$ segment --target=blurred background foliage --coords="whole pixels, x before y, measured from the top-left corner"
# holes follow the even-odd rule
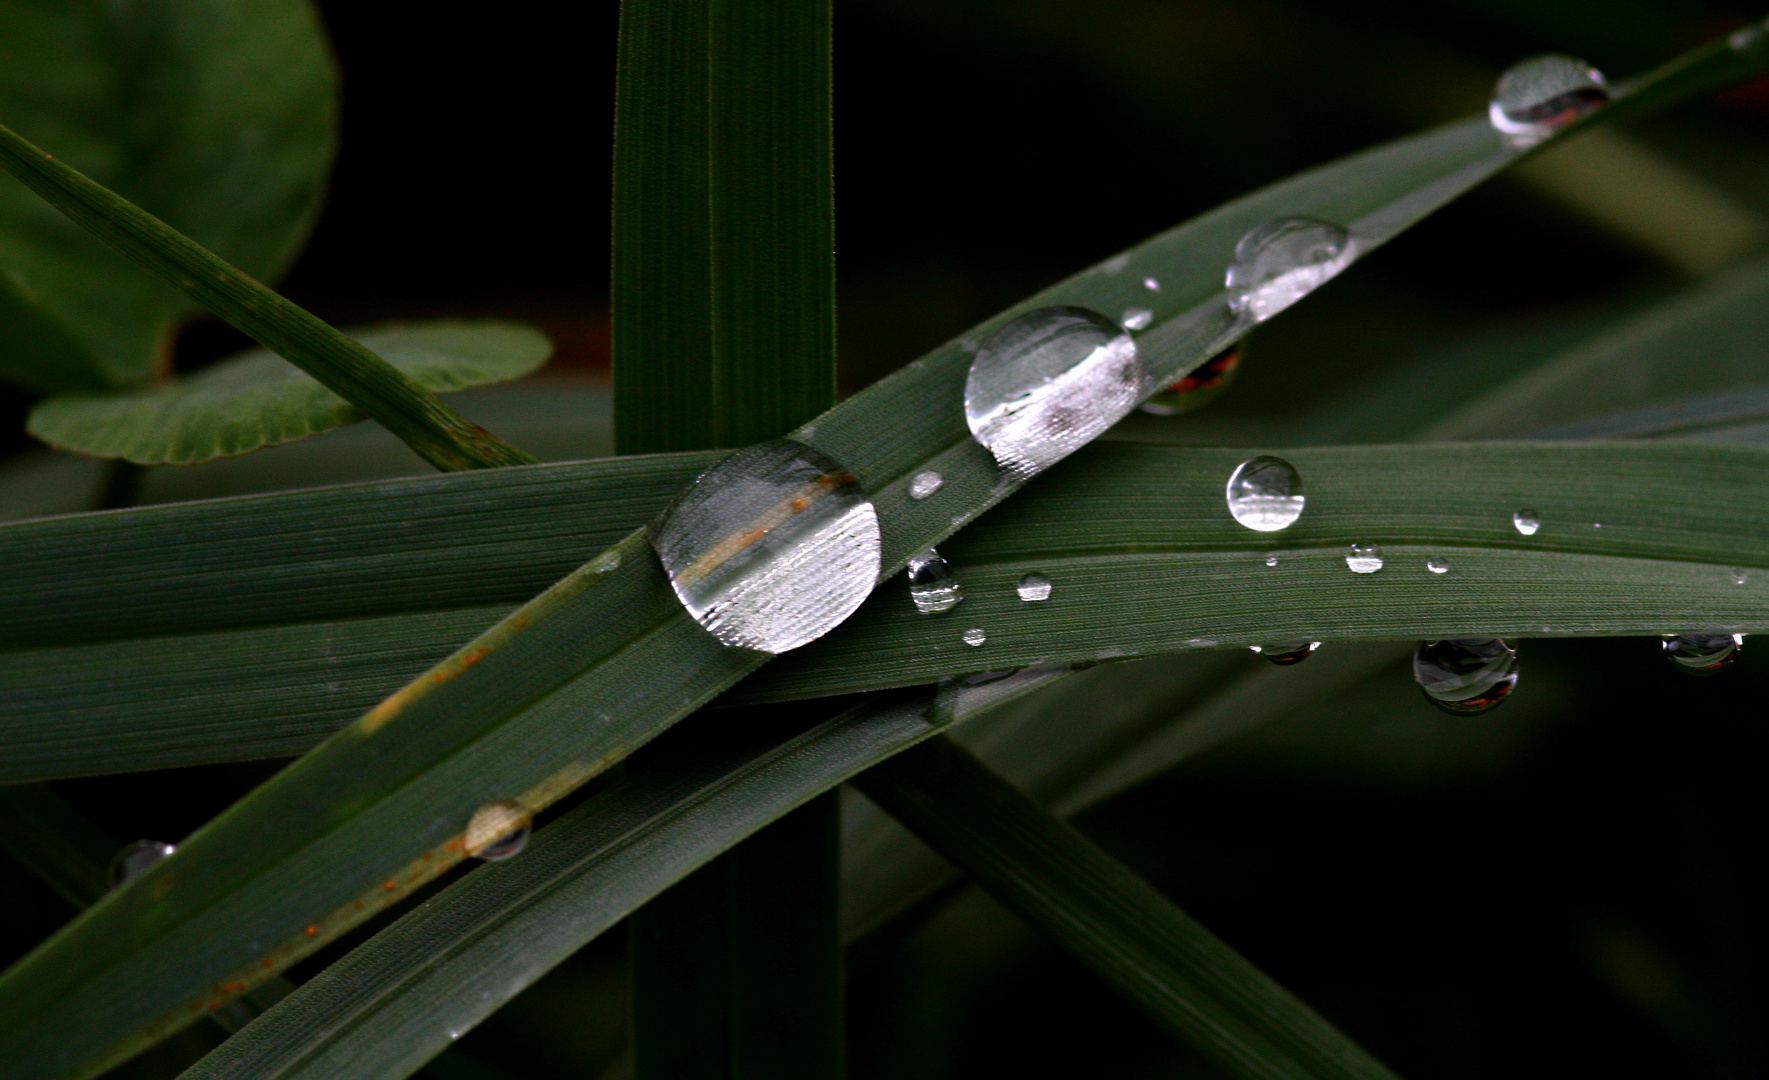
[[[1426,707],[1399,664],[1085,812],[1087,832],[1405,1076],[1762,1076],[1767,1066],[1755,805],[1769,662],[1757,649],[1716,679],[1681,678],[1635,639],[1527,643],[1523,692],[1492,716],[1451,720]],[[1621,78],[1762,14],[1748,7],[1663,0],[1425,0],[838,0],[835,68],[842,387],[854,390],[1034,290],[1244,191],[1372,143],[1481,109],[1498,71],[1532,52],[1568,51]],[[550,461],[608,453],[607,218],[616,5],[395,8],[322,3],[344,74],[343,146],[328,206],[283,291],[333,324],[435,316],[500,316],[539,324],[558,345],[553,362],[526,381],[453,395],[462,411]],[[1556,347],[1759,252],[1769,241],[1769,83],[1754,83],[1633,127],[1574,139],[1449,207],[1257,334],[1231,391],[1198,415],[1127,420],[1119,437],[1268,446],[1394,440]],[[860,937],[850,952],[851,1069],[857,1079],[995,1074],[1130,1078],[1213,1075],[1075,963],[974,889],[952,888]],[[620,1073],[626,1023],[624,940],[608,934],[533,987],[428,1068],[434,1077],[562,1079]],[[379,428],[361,425],[233,460],[146,470],[141,497],[157,501],[428,471]],[[118,839],[181,837],[278,767],[270,762],[64,782],[56,787]],[[34,449],[20,433],[28,396],[0,390],[12,458],[0,470],[0,517],[82,509],[105,487],[104,464]],[[68,918],[66,903],[8,859],[0,858],[0,949],[9,961]],[[172,362],[186,372],[249,344],[232,329],[204,320],[183,330]],[[173,1075],[220,1034],[198,1026],[117,1072],[134,1079]]]

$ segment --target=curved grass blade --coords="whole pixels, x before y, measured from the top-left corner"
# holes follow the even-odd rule
[[[481,802],[517,795],[541,808],[760,666],[764,657],[719,650],[675,602],[640,533],[598,562],[576,573],[200,831],[179,853],[99,905],[0,978],[0,1047],[23,1077],[90,1074],[264,978],[460,858],[464,821]],[[952,345],[825,414],[798,434],[860,478],[885,525],[884,574],[894,573],[911,553],[945,537],[1017,487],[963,431],[958,393],[965,355]],[[1234,237],[1280,213],[1332,213],[1380,240],[1424,215],[1515,156],[1489,132],[1462,125],[1383,148],[1271,188],[1156,240],[1164,261],[1178,268],[1224,258]],[[1213,288],[1183,312],[1174,307],[1144,339],[1153,371],[1177,376],[1203,360],[1221,337],[1222,294]],[[1645,81],[1668,97],[1712,74],[1710,49]],[[1085,275],[1034,302],[1090,301],[1125,289],[1105,275]],[[931,465],[948,474],[942,498],[908,499],[908,474]],[[50,162],[30,157],[28,172],[52,192],[69,179]],[[153,995],[139,993],[142,973],[156,972]],[[1612,585],[1639,591],[1639,581],[1621,573]],[[1125,265],[1142,273],[1138,252]]]
[[[272,349],[394,433],[439,469],[449,470],[533,463],[532,457],[470,423],[406,375],[322,321],[245,274],[156,217],[42,151],[10,129],[0,125],[0,164],[58,209],[206,309]]]
[[[959,721],[1005,703],[1064,673],[1029,672],[1001,680],[893,695],[863,704],[800,734],[729,726],[713,718],[689,725],[649,749],[617,784],[538,831],[520,858],[480,867],[330,967],[186,1073],[185,1080],[349,1077],[355,1080],[402,1077],[411,1072],[550,968],[670,885],[767,823],[895,752]]]
[[[120,458],[140,464],[192,464],[296,440],[364,419],[354,406],[269,350],[255,349],[230,357],[191,375],[145,389],[99,394],[57,394],[34,405],[26,425],[30,433],[51,446],[95,456]],[[530,327],[493,321],[440,321],[424,324],[369,327],[349,331],[351,337],[427,391],[438,393],[517,378],[539,367],[553,350],[545,335]]]
[[[991,893],[1096,972],[1171,1033],[1188,1042],[1230,1075],[1265,1080],[1394,1080],[1392,1072],[1076,830],[1053,817],[951,740],[937,737],[896,756],[854,779],[861,791],[917,833]]]
[[[1226,513],[1221,483],[1253,451],[1104,444],[1088,449],[944,547],[966,588],[965,602],[944,616],[920,616],[901,581],[887,583],[847,625],[747,681],[730,700],[767,701],[928,682],[967,671],[1249,645],[1280,637],[1344,642],[1482,633],[1546,636],[1671,632],[1697,625],[1750,631],[1764,620],[1769,561],[1769,451],[1660,442],[1609,444],[1475,444],[1282,450],[1308,484],[1309,508],[1297,524],[1276,535],[1245,530]],[[17,780],[291,752],[322,736],[507,610],[495,602],[529,585],[527,575],[578,557],[577,540],[642,516],[701,458],[672,456],[408,481],[120,513],[139,541],[164,551],[162,577],[120,595],[103,574],[128,572],[106,545],[115,534],[100,514],[0,527],[22,597],[0,660],[0,729],[11,748],[3,775]],[[449,541],[501,499],[512,528],[455,548],[411,548],[402,537],[409,527]],[[1382,544],[1389,563],[1376,575],[1351,574],[1343,560],[1351,542]],[[1048,601],[1020,601],[1016,586],[1031,571],[1054,583]],[[158,635],[100,645],[72,644],[121,626]],[[1510,515],[1529,506],[1545,523],[1533,537],[1517,534]],[[437,608],[420,616],[397,607],[431,588]],[[258,612],[288,625],[191,631],[249,620]],[[286,559],[263,586],[245,567]],[[69,577],[88,584],[50,609]],[[1431,556],[1450,560],[1446,575],[1425,570]],[[979,648],[961,638],[973,626],[988,636]],[[61,648],[17,648],[40,639],[70,642]],[[340,522],[361,513],[359,531]]]

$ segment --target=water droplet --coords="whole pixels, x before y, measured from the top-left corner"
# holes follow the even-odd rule
[[[1346,564],[1356,574],[1371,574],[1383,569],[1384,562],[1380,546],[1373,544],[1353,544],[1345,558]]]
[[[971,365],[965,388],[965,411],[971,433],[1015,478],[1026,479],[1056,463],[1101,433],[1137,406],[1147,388],[1147,375],[1133,340],[1120,327],[1094,312],[1076,307],[1053,307],[1031,312],[1007,324],[984,345]]]
[[[530,836],[532,813],[520,804],[509,799],[486,804],[474,813],[466,828],[464,844],[467,855],[489,862],[503,861],[521,853]]]
[[[1567,56],[1550,54],[1527,59],[1511,67],[1497,81],[1489,108],[1489,121],[1514,147],[1525,148],[1537,144],[1580,117],[1609,102],[1611,94],[1603,75],[1584,61]]]
[[[1343,227],[1308,218],[1294,217],[1275,220],[1249,231],[1237,245],[1226,279],[1230,310],[1241,319],[1264,322],[1303,298],[1345,269],[1357,255],[1358,245]]]
[[[911,499],[919,501],[928,498],[941,488],[944,482],[944,478],[940,472],[933,470],[925,470],[918,473],[913,477],[909,486],[908,493]]]
[[[1276,568],[1279,564],[1279,558],[1275,555],[1267,555],[1264,560],[1264,566]]]
[[[1158,292],[1161,288],[1161,284],[1157,278],[1151,276],[1144,278],[1142,283],[1145,289],[1152,292]]]
[[[906,569],[911,595],[917,609],[922,614],[935,614],[951,610],[964,599],[961,583],[952,575],[947,561],[933,548],[928,548],[909,559]]]
[[[1301,516],[1305,503],[1300,476],[1290,464],[1276,457],[1262,456],[1243,461],[1232,473],[1225,488],[1228,510],[1238,523],[1254,531],[1273,532],[1287,528]]]
[[[1446,573],[1449,569],[1449,565],[1446,559],[1439,557],[1433,557],[1427,560],[1426,565],[1427,570],[1434,574],[1441,574]]]
[[[980,628],[969,628],[962,632],[962,640],[967,646],[977,647],[985,644],[987,637],[984,631]]]
[[[1743,634],[1683,634],[1679,635],[1667,635],[1662,638],[1662,647],[1665,657],[1680,670],[1693,675],[1705,675],[1714,673],[1734,662],[1742,651]]]
[[[1729,47],[1736,52],[1745,52],[1753,50],[1762,44],[1769,35],[1769,19],[1749,24],[1733,32],[1728,39]]]
[[[162,841],[142,839],[126,845],[114,854],[109,864],[107,874],[110,887],[115,889],[138,876],[150,867],[175,852],[177,846]]]
[[[1123,271],[1129,265],[1130,257],[1128,253],[1122,253],[1107,260],[1101,264],[1101,270],[1107,275],[1114,275]]]
[[[665,512],[651,539],[680,601],[689,613],[725,645],[778,654],[801,646],[838,625],[864,601],[876,583],[880,564],[880,529],[875,509],[853,477],[810,448],[785,439],[743,448],[707,471]]]
[[[1121,323],[1125,329],[1135,331],[1142,330],[1152,322],[1153,312],[1146,308],[1133,307],[1125,310],[1121,319]]]
[[[1214,401],[1232,381],[1240,363],[1240,351],[1237,345],[1215,356],[1143,403],[1141,409],[1155,415],[1170,416],[1192,411]]]
[[[1510,694],[1518,679],[1516,648],[1500,638],[1436,639],[1423,642],[1416,648],[1413,660],[1414,677],[1429,702],[1441,710],[1458,715],[1473,715],[1493,709]]]
[[[1052,590],[1052,583],[1044,574],[1035,572],[1024,575],[1016,587],[1020,600],[1030,602],[1038,602],[1048,600]]]
[[[1744,585],[1748,579],[1748,573],[1744,568],[1734,567],[1729,570],[1728,575],[1729,579],[1736,585]]]
[[[1540,527],[1540,521],[1535,509],[1524,508],[1514,512],[1512,519],[1515,528],[1518,533],[1527,536],[1534,535]]]
[[[1301,662],[1306,659],[1322,644],[1317,641],[1304,641],[1260,646],[1250,646],[1251,650],[1270,662],[1280,666],[1290,666]]]

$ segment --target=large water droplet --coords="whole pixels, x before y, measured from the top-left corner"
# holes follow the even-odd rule
[[[1005,325],[979,351],[970,368],[965,391],[965,412],[971,433],[1001,465],[1021,480],[1037,474],[1100,434],[1137,406],[1147,387],[1147,375],[1131,336],[1098,313],[1075,307],[1051,307],[1029,313]]]
[[[1415,652],[1413,662],[1415,679],[1429,702],[1443,711],[1458,715],[1471,715],[1484,712],[1496,706],[1510,694],[1518,679],[1516,649],[1500,638],[1462,638],[1421,642]]]
[[[980,628],[969,628],[962,632],[961,638],[966,645],[974,647],[981,646],[986,643],[987,638],[985,632]]]
[[[1314,640],[1313,641],[1291,642],[1269,645],[1256,645],[1248,647],[1253,651],[1272,663],[1281,666],[1290,666],[1301,662],[1309,657],[1322,643]]]
[[[1233,471],[1226,485],[1226,498],[1229,511],[1238,523],[1254,531],[1273,532],[1287,528],[1301,516],[1305,503],[1300,476],[1290,464],[1276,457],[1260,456],[1243,462]]]
[[[1345,558],[1346,564],[1352,572],[1360,574],[1371,574],[1383,569],[1384,561],[1381,549],[1378,545],[1354,543]]]
[[[1240,364],[1240,346],[1235,346],[1215,356],[1143,403],[1141,407],[1144,411],[1155,415],[1170,416],[1189,412],[1201,407],[1216,399],[1233,380]]]
[[[466,828],[464,844],[467,855],[489,862],[503,861],[521,853],[530,835],[532,813],[520,804],[509,799],[487,804],[474,813]]]
[[[1565,56],[1552,54],[1525,59],[1506,71],[1497,81],[1489,108],[1490,123],[1515,147],[1524,148],[1535,145],[1573,121],[1609,102],[1611,95],[1603,75],[1584,61]]]
[[[912,479],[908,489],[908,493],[911,499],[919,501],[927,498],[939,490],[945,480],[940,472],[933,470],[925,470],[916,474]]]
[[[781,654],[815,639],[842,622],[866,599],[876,582],[880,565],[880,532],[877,513],[853,477],[810,448],[784,439],[742,449],[705,473],[666,511],[651,539],[683,607],[725,645]]]
[[[1144,329],[1152,322],[1153,312],[1146,308],[1134,307],[1126,310],[1120,321],[1125,329],[1135,331]]]
[[[1428,559],[1426,563],[1426,567],[1428,571],[1434,574],[1442,574],[1448,572],[1449,568],[1448,561],[1442,557],[1435,556]]]
[[[1356,257],[1358,245],[1343,227],[1309,218],[1295,217],[1275,220],[1250,231],[1238,242],[1226,280],[1230,309],[1237,317],[1261,323],[1286,309],[1344,270]]]
[[[136,877],[158,862],[174,853],[177,846],[163,841],[142,839],[129,844],[117,851],[110,861],[107,871],[108,883],[113,890]]]
[[[1017,594],[1022,601],[1031,602],[1040,602],[1048,599],[1052,591],[1052,584],[1048,577],[1040,573],[1032,572],[1023,576],[1017,586]]]
[[[928,548],[909,559],[906,569],[912,599],[918,611],[923,614],[935,614],[951,610],[963,600],[962,585],[952,574],[948,562],[933,548]]]
[[[1516,531],[1524,536],[1534,535],[1540,527],[1540,521],[1535,509],[1524,508],[1514,512],[1512,519]]]
[[[1743,634],[1684,634],[1663,636],[1662,647],[1665,658],[1680,670],[1695,675],[1712,674],[1734,662],[1742,651]]]

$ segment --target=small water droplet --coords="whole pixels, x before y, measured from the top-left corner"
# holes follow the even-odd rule
[[[1151,323],[1153,316],[1153,312],[1146,308],[1133,307],[1125,310],[1121,319],[1121,323],[1126,330],[1138,331],[1143,329]]]
[[[1122,253],[1107,260],[1101,264],[1101,270],[1107,275],[1114,275],[1123,271],[1129,265],[1130,257],[1128,253]]]
[[[667,510],[652,534],[652,542],[682,605],[724,645],[778,654],[801,646],[838,625],[865,600],[878,580],[881,538],[877,513],[853,476],[808,447],[788,440],[776,440],[740,450],[706,472]]]
[[[1358,253],[1358,245],[1343,227],[1310,218],[1296,217],[1275,220],[1249,231],[1237,245],[1226,279],[1230,310],[1241,319],[1263,322],[1302,299],[1349,266]]]
[[[1305,503],[1300,476],[1289,463],[1273,456],[1261,456],[1244,461],[1233,471],[1226,485],[1226,499],[1229,512],[1240,525],[1256,531],[1273,532],[1287,528],[1297,520],[1303,512]]]
[[[1304,641],[1260,646],[1250,646],[1251,650],[1270,662],[1280,666],[1290,666],[1301,662],[1306,659],[1318,649],[1321,643],[1317,641]]]
[[[1748,579],[1748,573],[1744,568],[1734,567],[1729,570],[1728,575],[1730,580],[1737,585],[1744,585]]]
[[[447,1037],[451,1040],[458,1040],[463,1034],[459,1029],[449,1029],[446,1031]]]
[[[1662,638],[1662,650],[1666,658],[1681,671],[1695,675],[1705,675],[1714,673],[1734,662],[1742,652],[1743,634],[1683,634],[1679,635],[1667,635]]]
[[[532,813],[514,800],[502,800],[484,805],[469,819],[464,838],[464,847],[468,856],[491,862],[503,861],[520,853],[528,842]]]
[[[1736,52],[1749,52],[1760,46],[1769,35],[1769,20],[1752,23],[1740,28],[1728,36],[1728,45]]]
[[[1027,479],[1056,463],[1101,433],[1137,406],[1147,389],[1146,371],[1132,339],[1125,331],[1096,312],[1067,306],[1038,309],[1007,324],[982,347],[971,365],[965,388],[966,421],[974,437],[1017,479]]]
[[[906,569],[911,595],[918,612],[925,615],[946,612],[957,606],[964,599],[961,583],[952,575],[948,562],[933,548],[928,548],[909,559]]]
[[[1575,120],[1609,102],[1611,94],[1604,76],[1584,61],[1562,55],[1550,54],[1527,59],[1511,67],[1497,81],[1489,108],[1490,123],[1513,146],[1521,149],[1536,145]]]
[[[940,472],[933,470],[925,470],[918,473],[913,477],[909,486],[908,493],[911,499],[919,501],[928,498],[940,489],[944,482],[944,478]]]
[[[163,841],[142,839],[129,844],[117,851],[110,861],[107,872],[110,888],[115,889],[138,876],[150,867],[175,852],[177,846]]]
[[[1374,544],[1353,544],[1345,558],[1346,564],[1356,574],[1371,574],[1383,569],[1384,563],[1381,548]]]
[[[1540,521],[1535,509],[1523,508],[1514,512],[1512,519],[1516,531],[1524,536],[1534,535],[1540,527]]]
[[[1441,574],[1446,573],[1449,569],[1449,565],[1446,559],[1439,557],[1433,557],[1427,560],[1426,565],[1427,570],[1434,574]]]
[[[1240,349],[1237,345],[1215,356],[1143,403],[1141,407],[1144,411],[1155,415],[1170,416],[1192,411],[1214,401],[1232,381],[1240,363]]]
[[[1035,572],[1024,575],[1017,586],[1017,594],[1022,601],[1031,602],[1046,601],[1052,593],[1052,583],[1045,575]]]
[[[1264,565],[1268,567],[1277,567],[1279,564],[1279,558],[1275,555],[1267,555],[1264,560]]]
[[[1599,529],[1603,527],[1601,523],[1593,523],[1593,528]]]
[[[1151,276],[1144,278],[1142,283],[1145,289],[1152,292],[1158,292],[1161,288],[1161,284],[1157,278]]]
[[[988,637],[982,629],[973,627],[965,630],[961,635],[964,643],[969,646],[976,647],[984,645]]]
[[[1441,710],[1457,715],[1473,715],[1493,709],[1510,694],[1518,679],[1516,648],[1499,638],[1464,638],[1424,641],[1416,648],[1413,660],[1414,677],[1429,702]]]

